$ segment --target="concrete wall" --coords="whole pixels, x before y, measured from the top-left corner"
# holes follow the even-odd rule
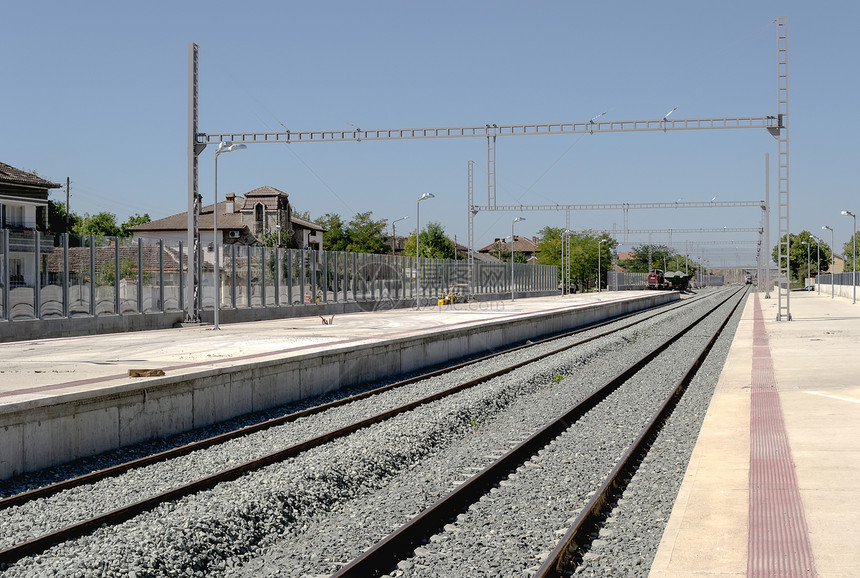
[[[343,387],[415,370],[523,340],[530,339],[679,299],[677,292],[656,292],[645,297],[488,322],[480,326],[433,330],[418,336],[411,336],[373,344],[334,347],[328,350],[201,371],[191,374],[149,379],[143,383],[128,383],[108,388],[0,405],[0,479],[58,464],[143,441],[171,435],[247,413],[318,395]]]
[[[830,296],[832,294],[838,297],[849,299],[853,299],[854,293],[853,294],[854,288],[850,285],[838,285],[832,286],[829,284],[816,284],[816,292],[820,289],[821,296],[822,295]],[[857,290],[858,297],[860,297],[860,287]],[[860,277],[859,273],[857,277]]]

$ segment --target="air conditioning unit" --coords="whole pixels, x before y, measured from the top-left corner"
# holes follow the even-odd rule
[[[233,230],[235,231],[229,231],[228,236],[232,239],[236,239],[240,238],[241,234],[241,231],[237,231]]]

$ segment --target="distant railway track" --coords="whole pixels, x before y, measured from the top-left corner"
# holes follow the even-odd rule
[[[606,330],[545,351],[445,389],[330,431],[324,434],[188,483],[33,538],[0,551],[0,564],[6,566],[28,556],[37,554],[56,544],[83,536],[102,526],[120,523],[157,506],[213,487],[225,481],[234,480],[247,473],[296,456],[303,452],[435,401],[475,386],[533,363],[570,350],[585,343],[625,330],[677,308],[665,307],[655,312],[633,314],[496,353],[393,383],[370,391],[210,438],[53,485],[10,497],[0,501],[0,509],[16,508],[73,488],[87,485],[156,463],[222,444],[227,441],[312,416],[393,390],[483,363],[515,352],[532,351],[601,327],[608,327]],[[691,299],[682,302],[681,307],[696,300]]]

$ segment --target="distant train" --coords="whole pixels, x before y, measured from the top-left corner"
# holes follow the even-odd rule
[[[655,269],[648,273],[647,279],[648,289],[661,289],[668,288],[668,285],[666,281],[664,272],[659,269]]]
[[[671,272],[665,272],[659,269],[654,269],[647,275],[647,285],[649,289],[662,289],[685,290],[689,284],[689,276],[679,271]]]

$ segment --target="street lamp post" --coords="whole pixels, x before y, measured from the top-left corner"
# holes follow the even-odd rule
[[[808,267],[806,268],[808,269],[807,273],[807,280],[809,279],[811,275],[810,262],[810,243],[806,241],[803,241],[800,243],[807,246],[807,253],[808,257],[807,262]],[[804,290],[806,287],[806,280],[804,283]]]
[[[514,230],[514,224],[521,221],[525,221],[525,217],[517,217],[512,221],[511,234],[511,289],[512,301],[514,301],[514,247],[515,243]]]
[[[395,224],[400,221],[408,219],[408,215],[403,217],[399,218],[392,221],[392,225],[393,241],[392,250],[396,253],[397,244],[396,229]],[[417,243],[417,237],[416,240]]]
[[[829,230],[831,233],[831,266],[833,262],[833,260],[834,229],[826,225],[822,226],[822,230]],[[835,293],[835,280],[833,276],[834,274],[831,268],[831,297],[833,300]]]
[[[856,224],[856,215],[850,211],[844,210],[840,214],[852,217],[854,225],[853,228],[853,235],[852,239],[853,243],[852,264],[853,273],[852,276],[852,303],[856,304],[857,273],[856,252],[856,239],[857,235]]]
[[[597,281],[598,293],[602,292],[601,291],[601,247],[604,242],[606,242],[606,239],[601,239],[598,244],[598,270]]]
[[[817,269],[816,278],[817,292],[820,296],[820,283],[818,279],[820,275],[820,238],[814,237],[817,242]]]
[[[431,193],[425,193],[417,199],[416,230],[416,309],[420,311],[420,249],[420,202],[429,199],[436,197]]]
[[[218,213],[218,193],[217,189],[218,175],[217,177],[218,158],[220,154],[248,148],[243,144],[234,144],[229,141],[222,141],[218,146],[215,152],[214,165],[214,194],[213,217],[214,272],[215,292],[214,317],[214,330],[219,330],[220,294],[220,264],[217,219]]]

